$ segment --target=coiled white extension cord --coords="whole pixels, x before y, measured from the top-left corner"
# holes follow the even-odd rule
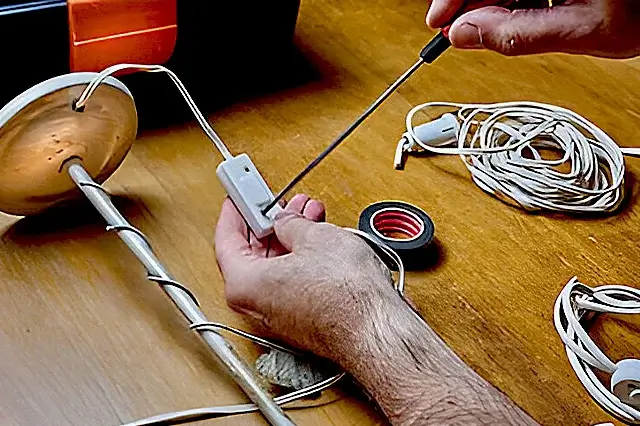
[[[619,420],[629,424],[640,424],[640,360],[628,359],[615,363],[601,351],[589,336],[583,325],[583,321],[588,320],[592,313],[640,314],[640,290],[626,286],[612,285],[591,288],[581,283],[574,277],[565,287],[556,300],[554,310],[554,320],[555,326],[564,344],[569,361],[578,378],[595,401],[604,409]],[[595,369],[611,374],[611,391],[607,389],[594,373]]]
[[[407,130],[399,143],[396,158],[396,168],[400,168],[401,156],[406,152],[425,151],[436,154],[458,154],[468,169],[474,182],[483,190],[503,201],[530,211],[550,211],[574,213],[614,212],[624,199],[624,179],[625,167],[623,155],[640,156],[640,148],[621,148],[603,131],[591,122],[572,111],[556,106],[532,102],[511,102],[491,104],[466,104],[447,102],[429,102],[417,106],[410,111],[406,119]],[[446,113],[442,119],[414,127],[414,117],[420,111],[437,107],[449,107],[457,110],[456,117]],[[543,151],[552,151],[559,155],[553,159],[544,158]]]

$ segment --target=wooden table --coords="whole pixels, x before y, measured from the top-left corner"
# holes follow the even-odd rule
[[[424,207],[434,219],[441,256],[438,265],[408,277],[408,292],[431,325],[466,362],[544,425],[587,425],[610,419],[591,400],[574,376],[552,324],[552,305],[561,288],[574,274],[587,284],[621,283],[635,285],[639,271],[637,189],[632,186],[629,206],[615,218],[587,219],[531,215],[507,206],[482,192],[471,181],[459,157],[410,158],[405,171],[395,171],[391,161],[409,107],[427,101],[491,102],[517,100],[541,101],[568,107],[592,120],[623,146],[635,146],[640,117],[640,61],[619,62],[558,55],[511,59],[484,52],[450,51],[432,66],[424,68],[297,188],[327,202],[329,221],[353,227],[361,210],[369,203],[385,199],[400,199]],[[25,219],[2,217],[2,248],[0,252],[2,323],[0,334],[0,424],[5,425],[112,425],[163,412],[203,406],[243,402],[246,398],[217,366],[202,343],[186,329],[181,318],[115,235],[104,232],[104,221],[89,209]],[[434,34],[422,24],[427,2],[416,0],[306,0],[302,6],[296,42],[314,73],[304,84],[247,100],[214,113],[209,117],[233,151],[249,153],[274,189],[279,189],[374,99],[394,79],[413,62],[420,47]],[[198,127],[193,125],[143,133],[121,168],[106,184],[131,222],[149,236],[158,254],[175,276],[194,291],[210,318],[246,329],[243,319],[226,308],[212,244],[214,226],[224,194],[214,174],[220,159]],[[321,408],[291,413],[300,425],[367,425],[384,423],[360,398],[351,397]],[[609,318],[598,324],[598,340],[613,358],[637,356],[639,322]],[[258,414],[202,422],[208,425],[265,424]],[[628,160],[628,184],[635,184],[640,162]],[[255,356],[255,348],[237,341],[246,356]]]

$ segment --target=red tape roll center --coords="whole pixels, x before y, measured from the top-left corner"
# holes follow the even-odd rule
[[[423,231],[423,224],[409,213],[398,210],[389,210],[376,213],[372,220],[372,223],[374,227],[379,233],[388,238],[401,239],[408,239],[418,237]]]

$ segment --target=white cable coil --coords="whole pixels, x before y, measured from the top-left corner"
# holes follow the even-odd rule
[[[629,424],[640,424],[640,360],[628,359],[615,363],[601,351],[589,336],[581,323],[593,313],[630,314],[640,314],[640,290],[624,286],[612,285],[591,288],[581,283],[574,277],[565,287],[557,298],[554,308],[554,324],[565,346],[569,361],[578,378],[592,397],[601,407],[619,420]],[[596,376],[594,369],[611,374],[611,392]]]
[[[439,154],[458,154],[468,169],[474,182],[483,190],[503,201],[530,211],[551,211],[569,213],[614,212],[623,201],[625,165],[623,155],[640,155],[640,150],[635,148],[620,148],[607,134],[585,118],[565,108],[533,102],[513,102],[490,104],[466,104],[446,102],[429,102],[417,106],[410,111],[406,119],[406,130],[398,146],[396,164],[398,168],[398,155],[416,150]],[[442,140],[443,135],[451,134],[451,128],[441,128],[445,124],[435,121],[414,127],[414,117],[420,111],[436,107],[457,108],[458,127],[449,140]],[[557,154],[551,159],[545,158],[545,151]]]

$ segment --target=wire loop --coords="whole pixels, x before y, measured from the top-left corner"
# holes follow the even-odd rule
[[[101,72],[93,79],[74,103],[73,108],[77,111],[83,111],[88,100],[105,79],[115,73],[124,70],[133,70],[152,73],[163,72],[167,74],[176,86],[194,115],[202,129],[225,159],[234,158],[225,144],[206,119],[195,103],[184,85],[177,75],[167,68],[160,65],[124,64],[118,64],[105,69]]]
[[[483,190],[509,204],[515,205],[529,211],[552,211],[570,213],[614,212],[620,205],[624,197],[624,181],[625,167],[623,155],[638,156],[640,152],[638,148],[621,148],[603,131],[591,122],[572,111],[558,106],[532,102],[511,102],[491,104],[466,104],[446,102],[428,102],[415,107],[407,114],[405,132],[399,144],[404,152],[420,150],[436,154],[459,155],[470,173],[473,181]],[[421,141],[414,126],[416,113],[435,107],[456,108],[460,126],[455,147],[429,145],[427,141]],[[548,159],[549,153],[556,155]]]
[[[172,286],[181,290],[193,301],[196,306],[200,307],[198,300],[189,288],[175,280],[154,275],[147,271],[147,279],[154,282],[162,286]],[[139,229],[127,223],[122,223],[120,224],[111,224],[106,227],[107,232],[130,232],[138,236],[151,250],[151,246],[147,236]],[[108,196],[111,196],[104,188],[103,186],[95,182],[79,181],[78,184],[82,187],[88,187],[101,192]]]
[[[601,351],[589,336],[583,325],[583,321],[589,313],[640,314],[640,290],[629,287],[614,285],[591,288],[581,283],[574,277],[566,285],[556,300],[554,308],[554,325],[560,337],[564,344],[569,361],[577,376],[589,394],[604,410],[625,423],[640,424],[640,412],[624,403],[615,395],[606,388],[595,374],[594,368],[610,374],[614,373],[617,369],[617,365]]]

